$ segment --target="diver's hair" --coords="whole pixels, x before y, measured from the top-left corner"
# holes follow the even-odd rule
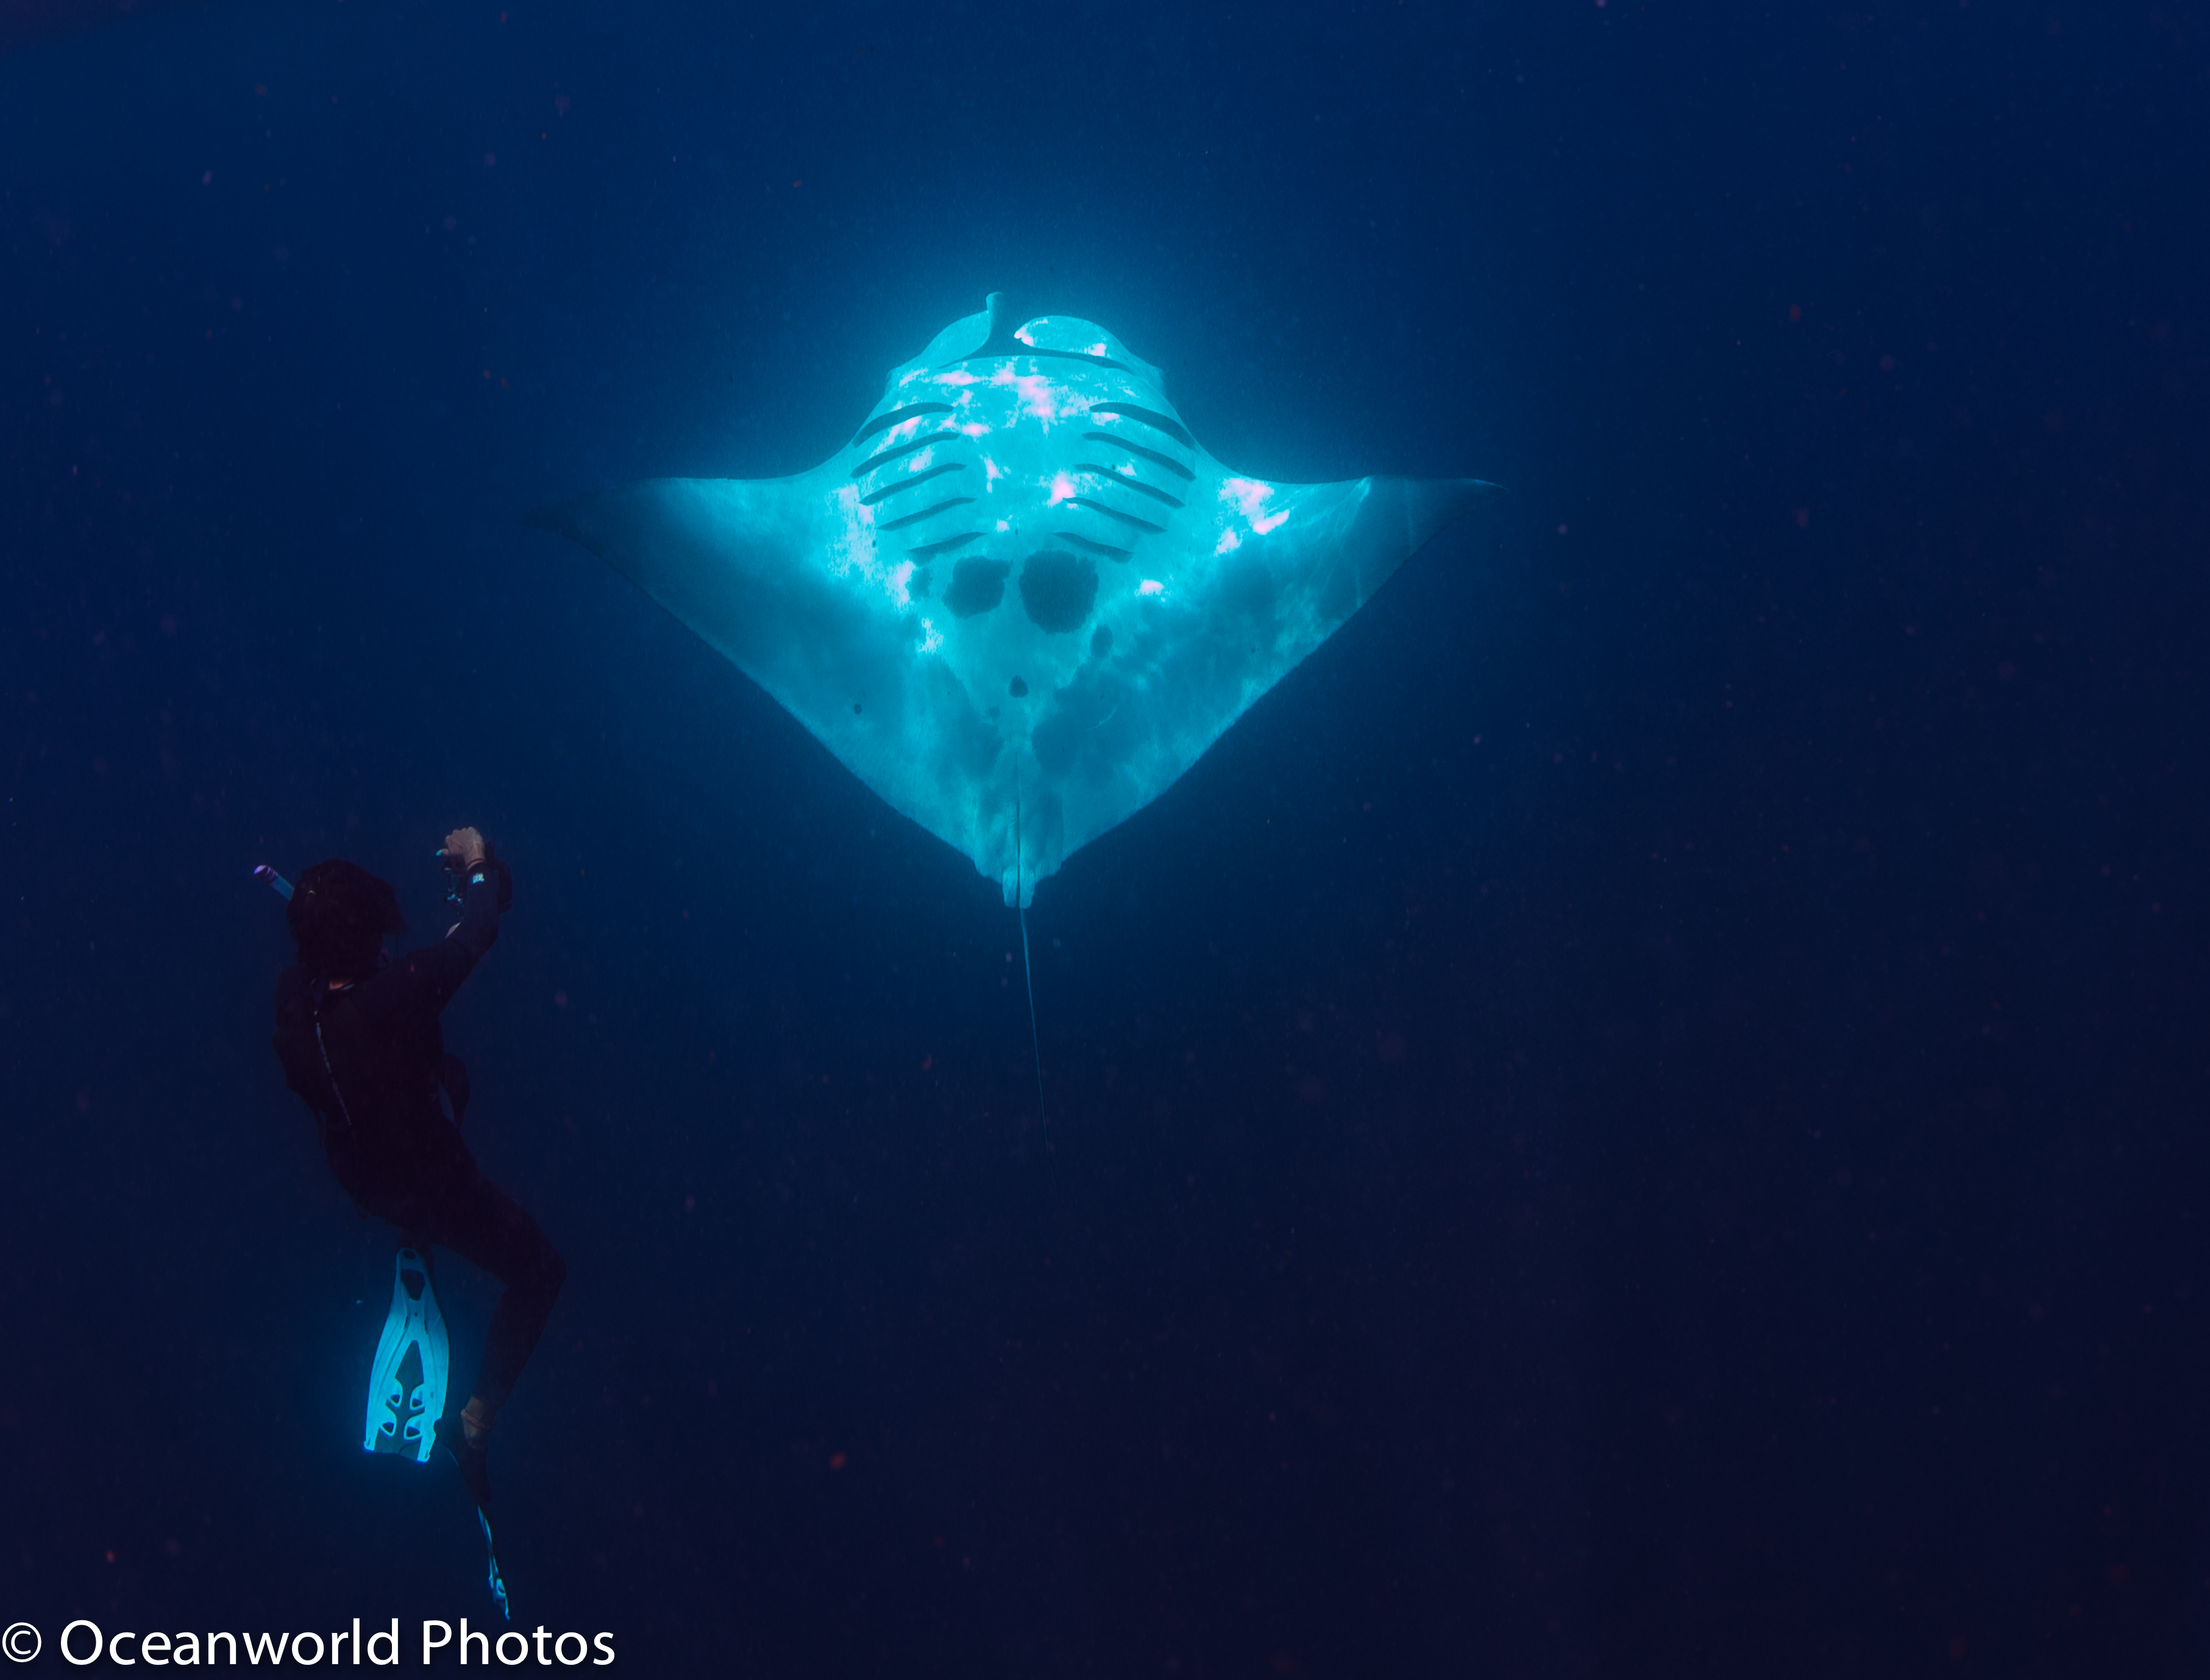
[[[357,978],[377,968],[383,936],[408,931],[393,886],[348,860],[331,859],[313,864],[300,874],[287,908],[287,918],[303,965],[328,978]]]

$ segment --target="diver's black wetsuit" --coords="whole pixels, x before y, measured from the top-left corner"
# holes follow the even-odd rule
[[[498,877],[488,870],[469,887],[461,922],[443,941],[399,957],[371,978],[339,991],[301,966],[288,969],[277,982],[275,1044],[290,1084],[315,1114],[326,1154],[339,1181],[362,1208],[402,1228],[416,1245],[447,1247],[507,1285],[492,1316],[475,1393],[493,1411],[504,1401],[537,1341],[565,1277],[565,1264],[528,1211],[480,1173],[456,1124],[467,1100],[465,1074],[444,1051],[439,1018],[443,1009],[498,935]],[[456,1121],[448,1121],[438,1099],[441,1084],[454,1100]]]

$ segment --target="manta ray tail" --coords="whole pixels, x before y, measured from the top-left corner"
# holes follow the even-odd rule
[[[1049,1153],[1048,1116],[1045,1111],[1041,1066],[1040,1038],[1037,1032],[1034,997],[1032,966],[1025,921],[1025,906],[1018,910],[1022,939],[1024,969],[1031,1025],[1032,1046],[1039,1102],[1039,1117],[1046,1152]]]
[[[1021,934],[1026,990],[1031,1027],[1032,1048],[1038,1093],[1040,1127],[1047,1155],[1050,1149],[1041,1066],[1040,1036],[1037,1030],[1034,997],[1032,965],[1025,918],[1025,903],[1021,901],[1019,836],[1020,799],[1017,780],[1016,827],[1016,900]]]

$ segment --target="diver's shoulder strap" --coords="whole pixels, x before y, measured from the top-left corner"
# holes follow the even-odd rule
[[[465,1063],[456,1055],[449,1051],[442,1055],[437,1071],[438,1083],[444,1091],[450,1105],[454,1124],[457,1129],[463,1124],[471,1092],[470,1081]]]
[[[338,1082],[330,1058],[324,1031],[324,1003],[331,996],[331,988],[326,980],[317,976],[311,982],[310,1010],[316,1043],[330,1092],[348,1132],[353,1129],[353,1119]]]

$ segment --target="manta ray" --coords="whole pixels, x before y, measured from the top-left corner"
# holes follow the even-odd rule
[[[1048,315],[1011,327],[995,293],[889,374],[884,394],[842,450],[809,473],[776,479],[661,479],[627,485],[540,508],[524,521],[569,536],[613,566],[763,688],[891,806],[966,855],[1018,910],[1073,852],[1130,817],[1168,789],[1241,715],[1350,617],[1430,537],[1496,486],[1479,480],[1368,477],[1328,484],[1290,485],[1226,468],[1199,447],[1165,394],[1162,376],[1098,325]]]

